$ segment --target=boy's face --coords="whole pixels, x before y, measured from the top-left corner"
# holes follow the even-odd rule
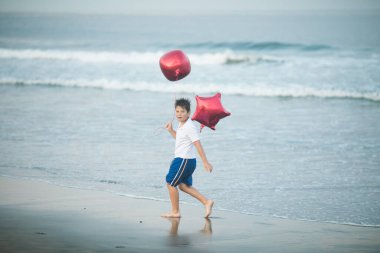
[[[187,121],[190,115],[190,112],[189,112],[184,108],[180,106],[177,106],[175,109],[175,111],[176,117],[179,122],[184,123]]]

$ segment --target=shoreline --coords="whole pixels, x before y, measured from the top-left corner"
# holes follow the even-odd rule
[[[124,197],[139,200],[143,200],[154,201],[162,203],[168,203],[170,206],[170,200],[166,199],[162,199],[151,197],[132,195],[105,190],[76,187],[78,186],[72,186],[61,184],[40,179],[36,179],[25,177],[21,178],[13,176],[5,175],[0,175],[0,179],[3,178],[7,178],[15,180],[22,180],[34,182],[38,182],[50,185],[64,188],[81,190],[88,191],[100,192],[110,194],[116,196]],[[252,213],[244,212],[222,208],[215,208],[214,206],[213,210],[218,211],[224,212],[228,212],[234,214],[244,215],[256,217],[269,218],[292,221],[296,221],[316,223],[349,226],[357,227],[380,228],[380,224],[378,225],[361,224],[355,223],[340,223],[336,221],[324,221],[292,218],[273,215],[256,213]],[[191,206],[195,208],[203,208],[199,205],[180,200],[180,205],[186,205]]]
[[[0,247],[3,252],[29,252],[50,252],[61,250],[68,252],[124,252],[175,252],[180,249],[186,252],[230,252],[236,250],[240,252],[319,252],[323,251],[334,252],[377,252],[380,247],[380,229],[376,227],[367,227],[285,219],[237,213],[229,211],[215,210],[209,219],[203,218],[203,207],[184,204],[181,205],[182,219],[166,219],[159,216],[170,208],[169,202],[133,198],[100,191],[64,187],[44,182],[0,176]]]

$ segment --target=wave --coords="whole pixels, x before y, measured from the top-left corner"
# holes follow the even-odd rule
[[[92,51],[76,51],[54,50],[22,49],[17,50],[11,49],[0,49],[0,58],[7,59],[30,60],[46,60],[69,61],[77,61],[89,63],[106,63],[129,64],[158,64],[160,57],[165,53],[164,51],[150,52],[118,52],[102,51],[98,52]],[[230,51],[222,51],[224,52],[204,53],[195,54],[193,53],[187,54],[192,64],[203,65],[239,64],[243,63],[254,64],[262,64],[283,63],[284,60],[276,57],[259,55],[237,53]]]
[[[110,184],[120,184],[120,182],[115,180],[111,180],[103,179],[98,181],[101,183]]]
[[[286,43],[273,41],[263,42],[254,42],[244,41],[242,42],[209,42],[195,43],[191,43],[180,45],[181,48],[202,49],[219,49],[242,50],[246,50],[260,51],[262,50],[269,51],[276,50],[274,51],[285,50],[313,51],[332,50],[337,48],[328,45],[318,44],[309,44],[311,45],[296,43]]]
[[[143,91],[165,93],[179,93],[202,94],[210,94],[218,92],[228,95],[238,95],[264,97],[276,97],[303,98],[307,97],[328,98],[357,99],[363,99],[373,101],[380,101],[380,91],[369,92],[349,91],[334,89],[319,89],[311,87],[307,87],[298,85],[292,85],[288,87],[280,87],[273,85],[258,84],[256,85],[241,85],[237,84],[231,85],[214,85],[200,83],[173,85],[169,85],[165,83],[133,82],[127,82],[103,79],[91,80],[80,79],[76,80],[62,80],[58,79],[42,80],[26,80],[4,79],[0,79],[0,85],[42,86],[61,87],[68,87],[91,88],[120,90]]]
[[[101,51],[102,52],[88,51],[76,51],[54,50],[20,49],[22,50],[4,49],[0,49],[0,58],[12,58],[24,60],[31,59],[55,60],[76,61],[99,63],[104,62],[116,63],[137,64],[141,64],[152,63],[153,61],[157,63],[163,52],[158,52],[154,53],[148,52],[143,53],[135,52],[124,53]]]

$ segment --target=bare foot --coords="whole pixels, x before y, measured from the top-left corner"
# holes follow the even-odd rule
[[[161,217],[168,218],[179,218],[181,217],[180,213],[176,213],[170,212],[171,213],[162,214]]]
[[[206,210],[205,217],[206,218],[207,218],[211,215],[212,211],[212,208],[214,204],[214,201],[210,200],[208,200],[205,205]]]

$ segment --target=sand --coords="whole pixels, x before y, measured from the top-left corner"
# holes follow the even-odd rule
[[[136,199],[100,191],[69,188],[38,181],[5,177],[0,177],[0,252],[150,252],[293,252],[380,252],[380,228],[345,225],[293,220],[254,215],[246,215],[225,211],[215,210],[209,219],[203,218],[204,211],[202,207],[181,204],[182,219],[167,219],[159,216],[169,210],[170,203],[143,199]]]

